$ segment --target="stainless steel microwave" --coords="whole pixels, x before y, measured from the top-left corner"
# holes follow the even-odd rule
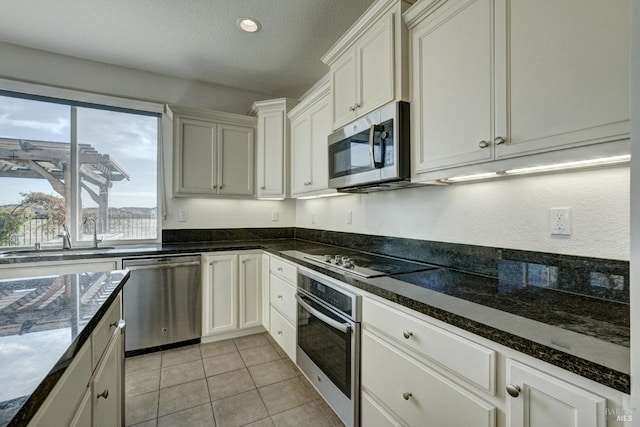
[[[348,192],[363,192],[389,190],[410,185],[410,147],[409,102],[395,102],[378,109],[330,134],[328,141],[329,187]]]

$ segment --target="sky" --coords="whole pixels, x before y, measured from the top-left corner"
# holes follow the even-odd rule
[[[108,154],[130,177],[129,181],[114,182],[110,194],[109,205],[113,207],[157,207],[157,168],[156,163],[157,141],[157,118],[148,116],[78,107],[78,142],[92,145],[100,154]],[[70,123],[70,106],[0,96],[0,137],[61,142],[69,143],[71,130]],[[19,203],[21,197],[18,193],[30,191],[39,191],[58,196],[45,179],[30,179],[0,178],[0,205]],[[83,207],[96,206],[83,190]]]

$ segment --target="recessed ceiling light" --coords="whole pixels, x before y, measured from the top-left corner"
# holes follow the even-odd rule
[[[261,25],[256,19],[247,17],[245,18],[239,19],[237,22],[238,27],[244,31],[250,33],[254,33],[260,31],[261,27]]]

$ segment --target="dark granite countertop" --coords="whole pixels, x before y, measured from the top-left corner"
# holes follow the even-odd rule
[[[87,340],[116,297],[129,277],[128,270],[66,274],[5,280],[0,281],[0,426],[25,426],[35,414],[79,350]]]
[[[255,239],[248,238],[223,241],[203,241],[141,246],[125,246],[99,253],[95,257],[125,257],[256,249],[261,249],[340,280],[350,285],[417,311],[626,393],[630,393],[629,360],[630,315],[627,292],[618,291],[618,286],[599,286],[602,280],[613,282],[629,278],[618,275],[617,264],[604,274],[590,270],[589,262],[579,259],[562,260],[572,265],[558,269],[553,263],[559,258],[549,254],[533,254],[529,259],[513,260],[513,251],[504,251],[500,258],[491,260],[492,268],[482,273],[465,271],[466,262],[460,262],[461,268],[442,266],[435,270],[379,278],[365,279],[335,270],[319,267],[304,260],[303,254],[346,253],[357,251],[301,239],[289,238]],[[75,255],[39,257],[38,261],[74,259]],[[438,263],[440,254],[434,252],[418,261]],[[14,263],[35,261],[26,257],[11,260],[0,258],[0,263]],[[474,259],[475,248],[465,248],[464,259]],[[572,290],[587,286],[593,295],[582,295]],[[384,241],[365,249],[372,252],[389,243]],[[415,253],[417,247],[406,247]],[[597,285],[583,284],[590,281]],[[523,270],[527,278],[522,280]]]

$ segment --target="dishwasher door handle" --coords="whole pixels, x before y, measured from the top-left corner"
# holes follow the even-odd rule
[[[173,263],[168,263],[148,265],[133,265],[123,266],[124,269],[127,269],[132,271],[137,270],[161,269],[192,266],[200,266],[201,264],[200,262],[194,261],[193,262]]]

